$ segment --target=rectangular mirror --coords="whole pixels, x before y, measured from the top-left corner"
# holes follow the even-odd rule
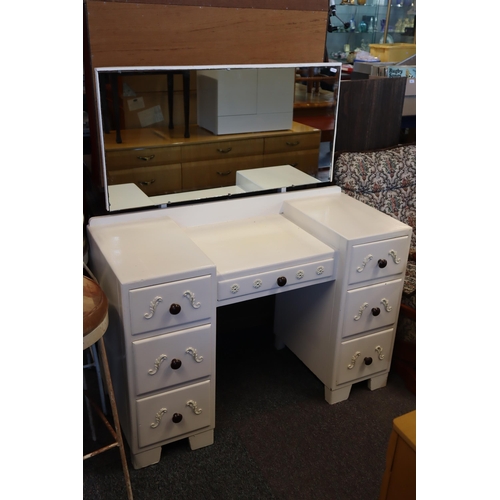
[[[331,181],[341,67],[340,62],[291,65],[179,66],[128,68],[96,68],[95,73],[97,94],[100,147],[107,211],[116,211],[146,207],[162,207],[191,201],[250,195],[257,193],[330,185]]]

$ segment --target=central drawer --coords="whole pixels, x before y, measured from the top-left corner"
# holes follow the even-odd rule
[[[223,300],[235,297],[269,290],[280,291],[285,291],[303,283],[325,278],[333,277],[334,269],[334,264],[333,259],[323,260],[324,261],[306,263],[298,266],[245,276],[234,279],[219,281],[218,286],[218,300]]]
[[[263,153],[263,138],[253,138],[249,139],[241,139],[221,141],[213,141],[203,144],[187,144],[182,147],[182,163],[206,160],[212,160],[234,158],[244,156],[251,156]]]
[[[217,265],[218,300],[226,300],[245,295],[256,294],[266,291],[281,292],[292,286],[298,287],[302,283],[321,282],[335,278],[334,250],[279,214],[276,214],[189,228],[185,230],[195,244]],[[277,279],[286,277],[286,283],[278,284]]]

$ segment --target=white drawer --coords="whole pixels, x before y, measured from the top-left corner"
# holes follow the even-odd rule
[[[210,381],[206,381],[183,388],[142,399],[137,401],[138,443],[140,448],[146,446],[182,435],[210,425],[211,405],[211,394]],[[181,415],[182,419],[178,422],[173,421],[174,415]]]
[[[328,278],[333,278],[334,268],[334,258],[315,262],[307,263],[297,266],[249,275],[218,282],[218,300],[223,300],[235,297],[269,290],[280,291],[285,291],[303,283]]]
[[[403,237],[379,241],[361,245],[354,245],[352,251],[351,266],[349,272],[349,284],[385,277],[402,273],[405,271],[409,248],[409,237]]]
[[[211,310],[210,284],[211,280],[210,275],[197,278],[184,280],[129,291],[130,305],[130,315],[132,334],[137,334],[160,329],[164,329],[210,318]]]
[[[215,335],[212,325],[208,324],[189,329],[136,341],[132,343],[136,396],[148,392],[157,391],[166,387],[181,384],[199,378],[208,376],[212,374],[215,344]]]
[[[387,326],[395,322],[398,315],[403,282],[402,278],[391,281],[347,291],[346,302],[344,312],[343,337],[347,337],[361,332]]]
[[[393,334],[394,330],[392,328],[387,330],[360,338],[341,343],[339,364],[337,370],[337,384],[353,381],[359,378],[366,377],[381,371],[387,370],[391,359],[393,338]]]

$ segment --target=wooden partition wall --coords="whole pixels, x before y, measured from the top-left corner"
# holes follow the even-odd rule
[[[95,99],[93,76],[93,69],[97,67],[124,66],[215,65],[291,63],[323,61],[328,17],[329,0],[134,0],[84,0],[84,64],[92,146],[93,172],[101,172],[97,162],[97,137],[95,133]]]

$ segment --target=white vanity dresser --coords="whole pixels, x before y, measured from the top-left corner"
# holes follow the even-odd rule
[[[193,450],[213,443],[215,423],[215,374],[216,307],[276,293],[275,331],[278,345],[288,346],[325,385],[325,399],[330,405],[347,399],[353,383],[367,380],[371,390],[385,386],[389,370],[411,232],[411,228],[341,193],[337,186],[317,188],[92,218],[88,228],[93,269],[107,295],[110,306],[110,326],[106,339],[122,427],[130,447],[134,467],[139,468],[159,462],[162,445],[187,437]]]

